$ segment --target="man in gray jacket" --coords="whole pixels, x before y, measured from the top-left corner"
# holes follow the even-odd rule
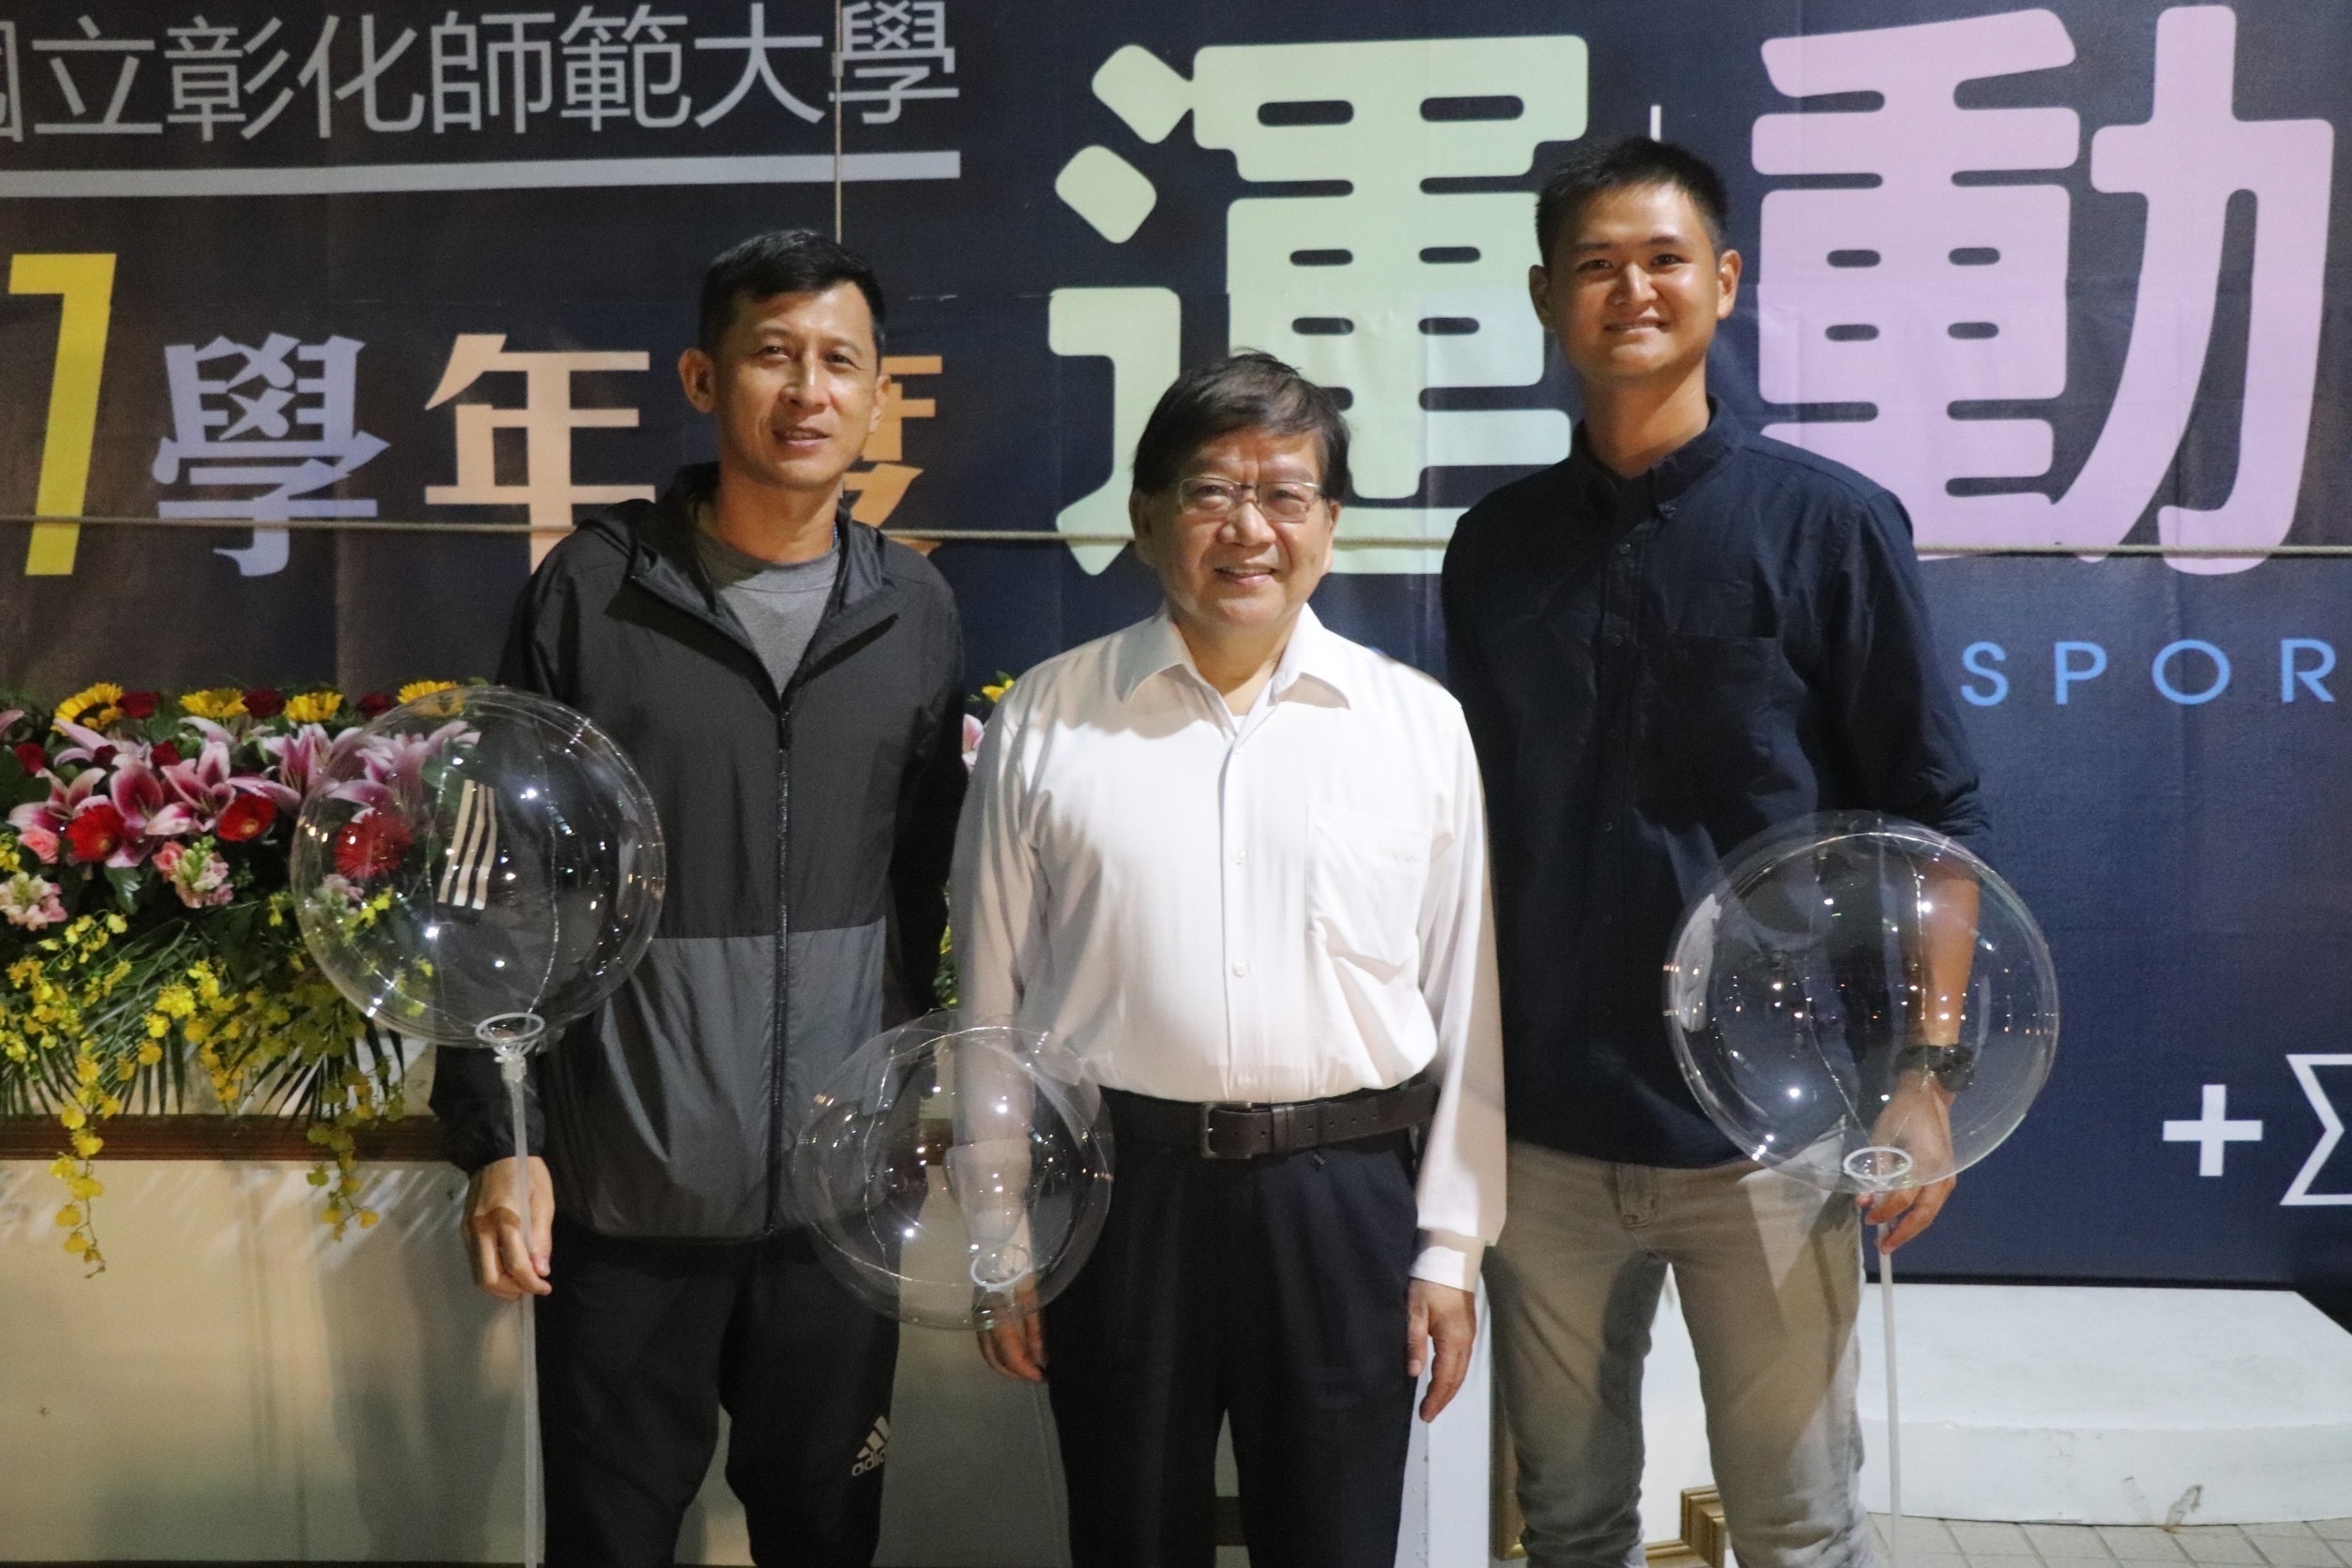
[[[757,235],[716,258],[703,281],[700,339],[678,367],[689,400],[715,422],[718,463],[684,470],[664,496],[590,519],[548,555],[519,604],[500,679],[566,701],[609,731],[632,758],[655,796],[669,847],[670,886],[654,945],[616,998],[533,1065],[532,1235],[517,1220],[515,1161],[502,1158],[503,1092],[483,1052],[445,1052],[432,1096],[455,1162],[474,1174],[466,1231],[478,1285],[502,1300],[538,1294],[549,1559],[568,1568],[669,1568],[682,1518],[710,1465],[722,1405],[733,1417],[726,1476],[746,1509],[755,1560],[819,1568],[868,1564],[877,1540],[897,1326],[864,1310],[822,1270],[791,1211],[783,1168],[798,1108],[826,1074],[882,1025],[889,979],[911,1012],[927,996],[944,922],[943,888],[962,792],[960,632],[949,588],[924,558],[848,518],[842,480],[884,411],[883,295],[866,263],[812,232]]]

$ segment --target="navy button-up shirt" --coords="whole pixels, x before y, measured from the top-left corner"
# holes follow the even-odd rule
[[[1621,480],[1590,457],[1581,429],[1568,460],[1493,492],[1462,519],[1443,563],[1450,682],[1468,716],[1486,789],[1501,970],[1508,1115],[1512,1136],[1588,1157],[1688,1168],[1739,1157],[1683,1085],[1665,1028],[1661,971],[1678,917],[1727,853],[1767,826],[1815,811],[1862,808],[1914,820],[1982,849],[1987,826],[1954,693],[1938,672],[1907,515],[1890,492],[1839,464],[1746,431],[1719,407],[1705,432],[1635,479]]]

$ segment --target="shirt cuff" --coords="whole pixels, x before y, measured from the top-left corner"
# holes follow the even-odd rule
[[[1479,1238],[1440,1231],[1426,1230],[1420,1232],[1422,1247],[1410,1270],[1411,1277],[1467,1290],[1475,1290],[1485,1244]]]

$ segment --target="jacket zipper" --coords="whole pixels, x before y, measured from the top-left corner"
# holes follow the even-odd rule
[[[771,1056],[770,1138],[765,1231],[774,1234],[781,1226],[783,1167],[791,1142],[785,1125],[785,1091],[790,986],[789,940],[791,927],[789,866],[791,771],[790,732],[795,675],[779,695],[776,735],[777,761],[776,932]]]

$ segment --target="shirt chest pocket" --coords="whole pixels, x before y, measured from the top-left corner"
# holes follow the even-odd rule
[[[1307,887],[1307,915],[1312,933],[1334,956],[1360,966],[1385,983],[1413,964],[1418,951],[1418,921],[1428,871],[1430,846],[1427,831],[1375,816],[1330,807],[1318,807],[1311,816]]]

